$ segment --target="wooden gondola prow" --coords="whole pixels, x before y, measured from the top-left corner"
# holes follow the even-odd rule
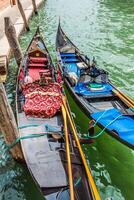
[[[74,200],[74,194],[73,179],[72,171],[71,160],[70,154],[69,139],[68,135],[67,120],[66,111],[63,105],[62,107],[62,111],[64,123],[65,138],[66,144],[66,153],[68,164],[68,169],[69,181],[70,195],[70,200]]]
[[[85,171],[87,175],[89,184],[91,187],[92,195],[93,195],[95,200],[101,200],[100,197],[100,196],[97,190],[95,183],[91,174],[91,172],[87,164],[87,162],[84,155],[83,151],[81,147],[79,139],[77,135],[75,126],[74,126],[72,118],[70,114],[66,103],[66,100],[63,96],[63,103],[65,110],[67,114],[67,116],[69,120],[72,130],[73,135],[79,150],[79,152],[81,156],[82,161],[85,169]]]

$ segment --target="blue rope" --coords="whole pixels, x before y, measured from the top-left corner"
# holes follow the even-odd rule
[[[119,115],[109,123],[105,126],[103,130],[98,133],[98,134],[94,136],[90,136],[90,135],[87,137],[94,139],[98,138],[99,136],[103,134],[107,127],[117,120],[119,117],[123,116],[123,114]],[[94,128],[98,122],[104,115],[108,110],[105,110],[99,118],[98,116],[98,118],[95,122],[93,126]],[[130,108],[128,109],[134,111],[134,108]]]
[[[41,125],[38,124],[29,124],[27,125],[19,126],[18,129],[21,129],[29,127],[36,127]]]
[[[7,146],[7,150],[9,150],[14,147],[17,143],[24,139],[34,138],[37,137],[41,137],[47,134],[48,133],[44,133],[40,134],[33,134],[20,137],[16,138],[16,139],[12,144],[8,145]]]
[[[33,138],[38,137],[45,136],[43,135],[49,134],[49,132],[57,133],[61,135],[62,137],[62,132],[58,130],[55,129],[57,128],[53,129],[55,128],[51,129],[53,128],[47,124],[44,124],[47,130],[47,132],[39,134],[32,134],[16,138],[16,139],[12,144],[8,145],[7,146],[7,150],[9,150],[15,146],[19,141],[20,143],[20,140],[25,139]],[[41,125],[38,124],[29,124],[27,125],[19,126],[18,129],[21,129],[29,127],[36,127]]]
[[[108,110],[105,110],[99,118],[98,116],[98,118],[95,122],[93,126],[94,128],[98,122],[104,115]]]
[[[119,115],[110,122],[104,127],[105,128],[101,130],[97,135],[93,136],[90,136],[89,134],[89,138],[95,139],[102,135],[108,126],[112,124],[114,122],[120,117],[124,114],[120,114],[122,115]]]
[[[27,125],[19,126],[18,129],[21,129],[29,127],[36,127],[44,125],[47,131],[50,132],[61,132],[61,130],[57,130],[56,128],[58,127],[54,127],[48,124],[40,124],[42,125],[36,124],[29,124]]]
[[[101,116],[99,116],[97,120],[95,122],[93,126],[94,128],[98,122],[104,115],[108,110],[104,110],[104,111]],[[134,108],[130,108],[128,109],[134,111]]]

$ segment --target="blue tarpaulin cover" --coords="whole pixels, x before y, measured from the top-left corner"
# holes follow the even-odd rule
[[[90,84],[88,83],[89,84],[80,82],[78,83],[77,84],[74,88],[75,92],[78,94],[83,95],[87,95],[85,96],[90,95],[97,95],[99,94],[104,95],[111,94],[112,92],[112,86],[110,84],[106,83],[107,84],[101,84],[103,85],[103,89],[99,90],[94,90],[96,91],[90,90],[90,88],[86,85]]]
[[[118,133],[119,137],[131,144],[134,144],[134,120],[131,116],[125,115],[123,115],[121,116],[111,124],[107,127],[107,129],[115,131]],[[92,118],[96,120],[99,119],[98,122],[105,127],[118,116],[122,114],[120,111],[114,108],[115,109],[110,109],[106,111],[102,111],[91,114]]]

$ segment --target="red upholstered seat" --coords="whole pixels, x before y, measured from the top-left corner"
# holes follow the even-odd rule
[[[43,69],[38,72],[42,73],[46,73],[44,74],[50,73],[50,70],[48,69]]]
[[[26,85],[23,91],[23,93],[25,96],[25,100],[24,111],[27,116],[43,118],[48,118],[54,116],[60,109],[62,102],[62,96],[61,89],[61,85],[57,83],[51,83],[47,85],[43,86],[41,86],[37,83],[31,83]]]
[[[52,77],[45,77],[45,81],[48,85],[48,83],[52,83],[53,81]]]
[[[29,76],[32,77],[33,81],[41,79],[40,78],[39,71],[43,68],[39,67],[41,68],[36,68],[33,67],[29,68]]]
[[[43,70],[45,69],[39,71],[40,75],[42,75],[46,77],[50,77],[51,75],[51,73],[49,69],[47,69]]]
[[[43,57],[30,57],[30,63],[43,63],[41,64],[46,63],[48,62],[48,59]]]
[[[31,63],[30,62],[29,67],[45,67],[47,65],[40,63]]]
[[[36,67],[30,67],[29,70],[29,75],[33,80],[33,81],[41,79],[40,78],[40,72],[43,71],[43,73],[47,73],[49,77],[50,74],[51,76],[50,70],[48,69],[43,69],[42,71],[42,67],[34,68]]]

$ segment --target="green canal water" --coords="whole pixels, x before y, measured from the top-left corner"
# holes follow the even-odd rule
[[[55,40],[56,32],[59,16],[60,16],[63,29],[78,47],[91,58],[95,56],[99,66],[104,68],[109,72],[112,82],[120,89],[134,99],[134,0],[67,0],[47,0],[42,5],[38,16],[34,16],[30,23],[31,31],[22,35],[20,42],[24,52],[36,29],[37,25],[39,25],[46,42],[54,61],[56,60],[55,51]],[[134,200],[134,152],[120,144],[109,136],[105,134],[93,144],[83,146],[87,160],[92,169],[95,180],[101,195],[102,200],[111,200]],[[0,162],[0,200],[42,200],[43,198],[40,192],[33,181],[27,169],[23,166],[13,161],[8,153],[4,153]],[[75,118],[78,130],[80,134],[85,134],[88,126],[89,119],[82,113],[68,93],[67,93],[70,105]],[[9,74],[6,86],[9,100],[14,109],[14,102],[16,78],[17,68],[14,60],[11,60],[9,68]],[[0,151],[4,151],[4,144],[2,139],[0,139]],[[100,131],[97,127],[95,131]]]

